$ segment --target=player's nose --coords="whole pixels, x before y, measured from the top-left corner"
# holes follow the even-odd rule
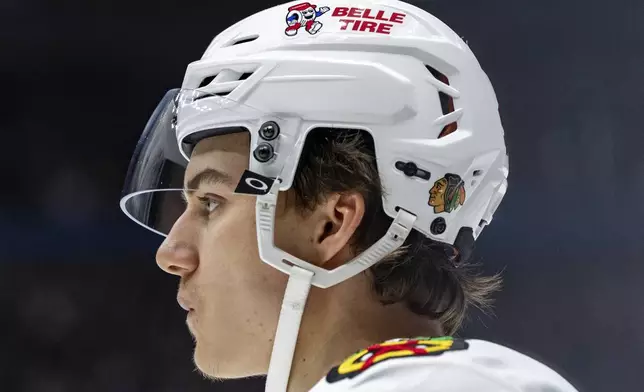
[[[198,267],[198,253],[194,246],[185,242],[168,240],[169,236],[158,249],[156,256],[157,265],[164,271],[171,274],[183,277],[193,272]]]
[[[171,274],[183,277],[191,273],[197,269],[199,262],[199,255],[197,245],[192,241],[186,239],[188,238],[196,238],[192,233],[186,233],[186,238],[181,237],[183,230],[180,230],[180,222],[178,221],[168,235],[157,251],[156,257],[157,265],[164,271]]]

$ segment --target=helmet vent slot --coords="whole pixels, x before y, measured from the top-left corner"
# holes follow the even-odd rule
[[[444,115],[454,112],[454,108],[453,97],[441,91],[438,92],[442,113]],[[443,74],[434,68],[426,64],[425,66],[433,76],[435,78],[449,87],[449,79]],[[458,129],[457,122],[453,122],[445,125],[438,136],[439,139],[450,134]]]
[[[206,92],[219,96],[226,96],[232,92],[247,79],[252,76],[254,72],[245,72],[226,69],[216,74],[204,78],[200,83],[198,88],[202,89]]]
[[[213,75],[208,77],[207,77],[202,80],[199,86],[199,88],[201,88],[210,84],[214,79],[217,75]]]
[[[250,72],[251,73],[246,72],[248,73],[243,73],[239,78],[240,81],[246,80],[249,77],[254,73]]]
[[[223,47],[226,47],[238,45],[251,42],[259,38],[259,35],[255,34],[253,35],[240,37],[232,40],[227,44]]]

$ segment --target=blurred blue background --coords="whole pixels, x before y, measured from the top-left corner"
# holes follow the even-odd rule
[[[1,5],[0,54],[3,186],[0,199],[0,391],[260,391],[262,380],[210,383],[193,370],[191,359],[192,342],[184,325],[184,312],[175,304],[176,280],[158,270],[153,255],[161,240],[128,220],[119,211],[120,191],[131,153],[150,114],[166,90],[180,85],[186,65],[199,58],[213,37],[227,25],[277,2],[153,1],[70,1],[4,0]],[[505,289],[498,297],[494,318],[474,313],[460,335],[488,339],[518,349],[552,366],[585,392],[643,390],[639,370],[644,360],[644,239],[644,130],[641,117],[644,106],[644,2],[494,0],[411,1],[440,17],[467,40],[495,85],[509,146],[511,167],[509,192],[493,222],[481,237],[476,254],[490,272],[505,270]]]

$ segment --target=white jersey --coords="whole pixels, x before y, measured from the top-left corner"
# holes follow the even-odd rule
[[[479,340],[466,340],[448,337],[434,338],[419,338],[409,339],[396,339],[371,346],[352,355],[341,364],[330,371],[310,392],[464,392],[576,392],[577,390],[561,376],[545,365],[529,357],[501,345]]]

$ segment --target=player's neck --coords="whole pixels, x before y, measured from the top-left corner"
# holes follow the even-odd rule
[[[400,337],[431,336],[442,336],[442,331],[438,323],[430,321],[423,317],[414,314],[402,304],[383,306],[373,296],[368,281],[358,283],[354,279],[328,289],[312,289],[302,323],[292,367],[288,392],[299,392],[308,391],[332,368],[353,353],[370,345],[389,339]]]

